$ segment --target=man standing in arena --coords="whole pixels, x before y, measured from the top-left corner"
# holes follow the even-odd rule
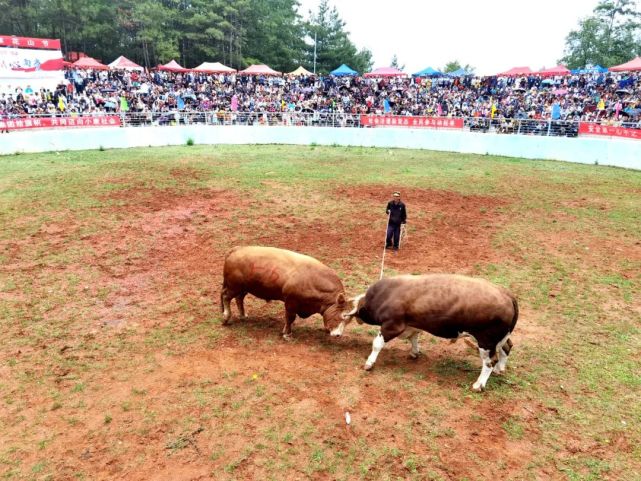
[[[406,219],[407,217],[405,204],[401,200],[400,192],[393,192],[393,199],[387,203],[386,213],[388,214],[389,218],[387,229],[386,245],[386,249],[394,248],[393,249],[398,251],[401,232],[401,225],[406,223]]]

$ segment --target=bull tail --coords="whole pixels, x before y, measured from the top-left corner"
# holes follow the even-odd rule
[[[518,303],[517,299],[513,296],[510,297],[512,297],[512,301],[514,312],[512,323],[510,329],[510,334],[514,329],[516,325],[519,315],[519,310]]]
[[[514,329],[518,320],[519,312],[518,301],[512,294],[511,297],[514,312],[511,325],[508,333],[506,337],[505,342],[501,347],[501,348],[506,355],[509,355],[511,350],[512,350],[513,344],[510,338],[510,336]]]

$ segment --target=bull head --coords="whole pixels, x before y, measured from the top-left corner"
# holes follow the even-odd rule
[[[362,323],[357,315],[358,310],[364,305],[365,294],[363,294],[348,300],[345,304],[351,304],[352,308],[348,311],[343,311],[341,315],[342,319],[339,325],[335,328],[331,330],[330,334],[336,337],[341,336],[346,325],[350,323],[355,316],[358,323]]]

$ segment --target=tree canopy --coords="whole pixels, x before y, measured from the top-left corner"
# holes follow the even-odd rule
[[[454,72],[462,68],[467,72],[471,74],[475,72],[475,68],[467,63],[464,67],[458,60],[454,60],[447,63],[446,64],[441,71],[445,73],[449,73]]]
[[[361,72],[371,67],[371,51],[357,49],[350,39],[345,25],[335,8],[330,8],[324,0],[306,22],[298,12],[299,0],[0,0],[0,34],[34,37],[61,38],[64,52],[79,51],[105,61],[124,55],[141,64],[149,67],[175,59],[185,66],[193,67],[204,61],[220,61],[235,68],[243,68],[252,63],[266,63],[277,70],[288,71],[302,64],[311,71],[313,67],[313,37],[317,35],[317,71],[325,73],[345,62]]]
[[[641,13],[638,9],[636,0],[601,0],[595,8],[592,15],[581,20],[577,29],[570,32],[566,38],[565,55],[561,60],[570,68],[580,68],[588,64],[606,66],[611,66],[626,62],[637,55],[641,54]]]
[[[315,13],[309,12],[310,18],[305,25],[305,33],[308,40],[306,51],[307,64],[312,67],[308,69],[313,71],[315,58],[316,73],[325,74],[344,63],[361,73],[370,70],[372,65],[371,52],[366,49],[358,50],[349,38],[349,33],[345,28],[345,22],[341,19],[336,7],[330,8],[327,0],[321,0],[318,9]]]

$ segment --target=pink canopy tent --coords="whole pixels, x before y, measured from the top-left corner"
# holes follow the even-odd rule
[[[630,61],[620,65],[612,67],[608,70],[618,72],[633,71],[637,71],[641,70],[641,57],[637,57]]]
[[[544,69],[535,73],[538,75],[545,76],[553,76],[568,75],[571,73],[569,69],[562,65],[557,65],[559,66],[548,69]]]
[[[156,70],[163,71],[167,71],[177,73],[181,73],[188,72],[189,70],[180,66],[175,60],[173,60],[168,63],[163,65],[159,65]]]
[[[405,77],[408,75],[397,68],[391,67],[381,67],[383,68],[378,68],[370,72],[364,74],[364,77]]]
[[[266,65],[262,64],[257,65],[253,65],[239,72],[240,74],[249,75],[282,75],[282,72],[275,71]]]
[[[123,56],[120,56],[115,60],[108,65],[111,69],[134,70],[140,71],[144,70],[144,68]]]
[[[73,68],[89,69],[100,70],[107,70],[110,68],[106,65],[105,65],[90,57],[82,57],[77,61],[73,63]]]
[[[235,73],[236,70],[227,66],[226,66],[219,62],[212,63],[208,62],[205,62],[191,70],[194,72],[201,73],[213,73],[211,74],[220,73]]]
[[[534,72],[528,67],[515,67],[507,71],[497,74],[497,76],[520,76],[532,74]]]

